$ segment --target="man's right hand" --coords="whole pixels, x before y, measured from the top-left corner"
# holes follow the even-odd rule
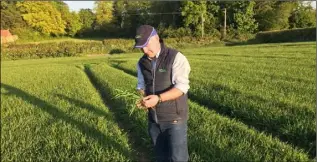
[[[138,90],[138,93],[143,97],[145,97],[145,93],[143,89],[139,89],[141,90]]]
[[[144,105],[144,103],[143,99],[139,99],[136,104],[136,107],[140,109],[142,109],[146,111],[149,109]]]

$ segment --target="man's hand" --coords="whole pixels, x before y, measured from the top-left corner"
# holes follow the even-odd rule
[[[143,100],[143,96],[144,97],[145,97],[145,93],[143,89],[139,89],[138,92],[139,96],[142,97],[141,99],[140,97],[140,99],[136,101],[136,106],[137,108],[146,110],[149,108],[145,107]]]
[[[141,99],[137,101],[136,100],[136,104],[137,108],[142,109],[147,109],[144,104],[143,100]]]
[[[138,91],[139,95],[142,95],[140,96],[145,97],[145,93],[143,89],[139,89]]]
[[[156,95],[151,95],[147,96],[143,98],[143,102],[145,107],[150,108],[156,106],[159,101],[159,97]]]

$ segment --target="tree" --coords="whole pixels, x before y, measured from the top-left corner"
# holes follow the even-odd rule
[[[115,1],[114,6],[114,16],[117,18],[114,18],[118,21],[115,22],[116,25],[122,29],[125,28],[127,28],[127,23],[126,23],[128,15],[129,16],[127,12],[127,1],[121,0],[117,0],[119,1]]]
[[[289,17],[290,17],[292,12],[296,5],[296,3],[292,2],[283,2],[285,3],[280,3],[276,9],[275,10],[275,14],[273,20],[274,23],[272,24],[271,29],[271,30],[275,30],[288,29],[289,27]]]
[[[163,28],[169,28],[167,27],[176,28],[182,27],[182,17],[180,13],[181,3],[180,1],[153,1],[151,8],[151,11],[158,14],[152,15],[154,21],[153,20],[153,24],[156,26],[159,26]]]
[[[61,13],[49,2],[17,2],[17,6],[20,11],[21,11],[23,19],[25,20],[28,25],[46,35],[60,35],[65,33],[65,24],[66,22],[62,20],[61,15]]]
[[[135,31],[135,30],[138,26],[143,24],[147,24],[155,26],[154,24],[155,20],[153,19],[153,15],[149,14],[152,12],[152,6],[153,2],[149,1],[134,1],[132,2],[128,2],[127,5],[127,12],[130,13],[131,13],[129,17],[129,21],[131,29],[131,30]]]
[[[249,1],[245,2],[240,2],[236,5],[239,5],[239,7],[236,7],[236,10],[234,14],[234,18],[238,32],[241,33],[253,33],[257,30],[258,26],[258,24],[254,18],[254,13],[253,9],[255,2],[253,1]]]
[[[276,30],[287,29],[289,28],[289,18],[294,9],[295,9],[298,2],[294,1],[295,2],[275,1],[267,1],[263,2],[256,2],[255,13],[256,13],[255,17],[257,21],[258,23],[259,21],[259,30],[262,31]]]
[[[96,19],[94,14],[91,9],[81,9],[78,14],[79,15],[80,21],[82,24],[82,29],[88,29],[92,28],[92,25],[95,19]]]
[[[21,13],[18,10],[16,6],[16,2],[12,1],[1,1],[1,29],[7,29],[22,28],[27,26],[26,22],[22,19]]]
[[[301,28],[316,27],[316,18],[315,16],[316,10],[314,9],[309,5],[302,4],[300,3],[296,9],[291,15],[290,19],[289,20],[290,24],[290,28]]]
[[[184,1],[182,4],[182,8],[181,8],[183,19],[184,26],[190,28],[193,32],[195,36],[197,36],[201,34],[203,29],[203,18],[206,17],[206,12],[207,8],[206,5],[206,1]]]
[[[114,3],[113,9],[114,7],[113,14],[114,15],[113,24],[115,25],[116,31],[121,36],[131,36],[135,34],[134,32],[137,27],[142,24],[147,24],[155,26],[154,22],[153,15],[151,15],[153,2],[149,1],[136,1],[130,2],[126,0],[119,0]]]
[[[219,2],[207,1],[206,5],[207,9],[206,17],[204,22],[205,26],[204,24],[206,34],[213,35],[218,34],[219,32],[217,29],[220,25],[222,22],[220,18],[223,15],[219,13],[222,12],[219,4],[217,3]]]
[[[69,8],[67,4],[61,1],[51,1],[51,2],[55,7],[61,14],[61,16],[62,20],[66,22],[65,27],[65,29],[66,35],[70,36],[74,36],[81,28],[82,24],[80,21],[79,16],[76,12],[70,12]]]
[[[258,27],[260,31],[266,31],[270,29],[272,25],[270,25],[274,22],[271,22],[274,17],[274,10],[276,3],[276,1],[256,1],[254,6],[255,16],[254,16],[259,25],[259,27]]]
[[[110,24],[114,22],[113,9],[113,2],[101,1],[96,1],[95,4],[96,5],[94,9],[96,14],[96,22],[101,28],[101,26],[105,26]]]
[[[66,24],[65,33],[66,31],[67,35],[72,36],[76,35],[79,30],[81,29],[82,25],[81,21],[80,23],[80,18],[78,14],[75,12],[71,12],[69,18],[66,22],[67,22]]]

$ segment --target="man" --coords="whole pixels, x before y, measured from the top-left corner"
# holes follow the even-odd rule
[[[148,131],[152,141],[157,161],[188,161],[187,132],[188,109],[187,98],[187,94],[189,87],[189,80],[190,66],[188,61],[184,55],[176,50],[165,46],[162,39],[160,39],[156,31],[152,26],[146,25],[142,25],[136,30],[135,44],[134,48],[140,48],[144,54],[137,63],[138,77],[138,82],[137,89],[145,96],[143,99],[143,104],[148,110]]]

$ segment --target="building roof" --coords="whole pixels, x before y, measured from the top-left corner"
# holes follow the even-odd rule
[[[1,30],[1,36],[4,37],[12,36],[12,35],[9,30]]]

